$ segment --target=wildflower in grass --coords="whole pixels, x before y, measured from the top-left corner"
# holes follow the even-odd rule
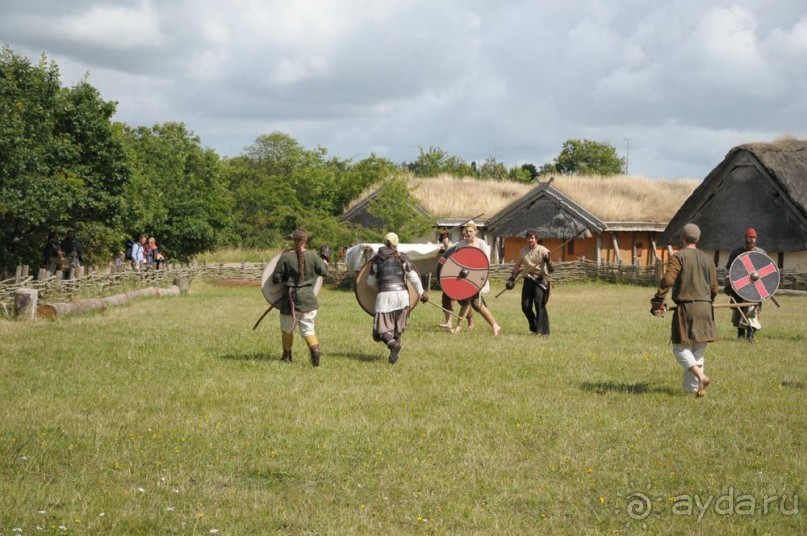
[[[199,519],[203,519],[204,517],[204,516],[203,512],[198,512],[197,514],[197,518]]]
[[[605,500],[603,496],[600,496],[599,499],[600,503],[603,504],[605,503]]]

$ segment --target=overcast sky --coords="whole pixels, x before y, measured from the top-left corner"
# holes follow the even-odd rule
[[[35,60],[44,52],[59,65],[63,85],[72,86],[86,74],[105,100],[118,101],[116,119],[134,126],[181,121],[222,156],[237,156],[260,135],[281,130],[309,149],[324,146],[332,156],[359,160],[373,153],[399,162],[416,160],[420,148],[438,147],[469,162],[494,157],[508,166],[551,162],[569,137],[610,142],[623,157],[629,155],[629,173],[654,178],[705,177],[735,145],[787,136],[807,138],[807,3],[803,0],[600,0],[121,0],[0,0],[0,42]]]

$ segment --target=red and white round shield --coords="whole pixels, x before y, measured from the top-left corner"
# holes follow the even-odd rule
[[[461,248],[450,248],[440,258],[436,269],[440,285],[444,293],[454,300],[461,300],[469,298],[480,292],[488,280],[489,274],[489,261],[484,251],[475,247],[463,247]]]

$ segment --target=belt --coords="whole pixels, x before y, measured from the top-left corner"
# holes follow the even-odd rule
[[[385,292],[394,291],[407,290],[405,283],[401,282],[396,282],[394,283],[386,283],[379,285],[378,292]]]

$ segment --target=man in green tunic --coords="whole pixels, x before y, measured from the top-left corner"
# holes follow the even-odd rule
[[[656,294],[651,300],[651,315],[663,317],[666,309],[664,299],[672,288],[672,299],[677,305],[673,316],[671,330],[671,340],[673,344],[673,352],[678,362],[684,369],[683,388],[699,397],[704,396],[710,380],[703,372],[707,343],[717,340],[712,304],[718,292],[718,285],[715,264],[711,257],[696,246],[701,234],[697,225],[689,223],[684,226],[681,234],[682,248],[671,257]]]
[[[314,288],[317,278],[327,273],[327,260],[321,258],[314,252],[306,249],[309,235],[305,228],[298,228],[291,235],[295,247],[285,251],[281,254],[272,276],[272,283],[282,284],[286,289],[279,303],[281,336],[283,353],[281,360],[291,362],[295,327],[299,327],[300,334],[305,340],[309,348],[312,366],[319,367],[321,352],[315,329],[314,321],[318,311],[318,303]]]

